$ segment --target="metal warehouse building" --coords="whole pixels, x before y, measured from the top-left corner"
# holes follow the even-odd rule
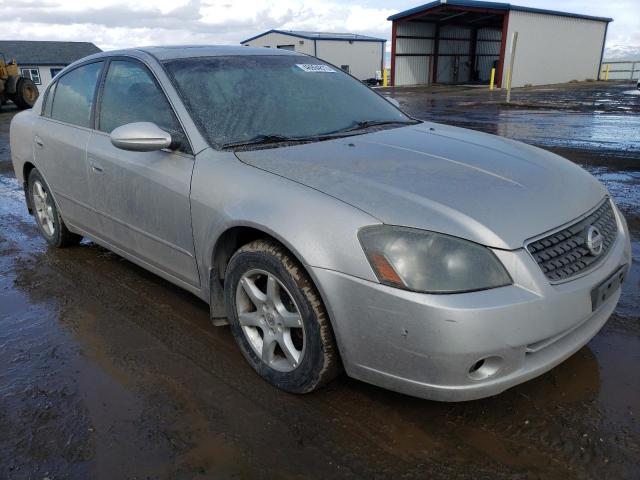
[[[512,34],[518,32],[513,71],[512,86],[540,85],[598,78],[608,24],[613,19],[524,7],[504,3],[457,0],[442,0],[433,2],[390,16],[392,30],[391,85],[408,85],[476,83],[489,83],[492,68],[496,68],[496,85],[506,85]]]
[[[330,33],[299,31],[270,30],[241,42],[242,45],[249,46],[286,49],[314,56],[345,70],[360,80],[376,78],[376,72],[380,72],[384,67],[384,56],[386,39],[347,33]]]

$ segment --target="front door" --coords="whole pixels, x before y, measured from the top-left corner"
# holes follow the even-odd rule
[[[100,218],[102,233],[107,241],[149,265],[191,285],[199,286],[199,278],[194,252],[190,207],[190,186],[194,160],[181,127],[164,93],[146,66],[134,60],[110,60],[98,106],[96,118],[96,129],[89,140],[87,151],[90,184],[94,206]],[[114,129],[125,124],[142,121],[154,122],[161,128],[183,138],[182,147],[175,151],[134,152],[118,149],[111,144],[109,133]]]

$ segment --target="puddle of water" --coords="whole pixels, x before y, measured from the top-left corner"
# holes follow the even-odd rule
[[[615,154],[626,158],[635,156],[640,161],[640,114],[639,90],[629,90],[625,96],[622,90],[630,86],[613,84],[607,85],[595,84],[588,86],[568,87],[548,89],[526,89],[514,91],[514,105],[529,105],[533,108],[504,107],[501,103],[504,98],[503,92],[466,92],[433,94],[427,89],[393,89],[386,94],[400,101],[407,112],[417,118],[469,128],[500,135],[544,147],[560,147],[601,152],[605,154]],[[565,111],[570,107],[573,111]]]
[[[615,200],[617,205],[626,213],[636,215],[640,217],[640,171],[616,171],[606,167],[587,166],[583,167],[602,182],[607,188]]]
[[[627,155],[636,152],[640,159],[640,136],[636,133],[640,131],[640,116],[626,116],[606,114],[597,115],[541,111],[533,114],[529,111],[501,112],[497,124],[496,133],[506,137],[542,146],[597,150],[611,150],[624,151]]]

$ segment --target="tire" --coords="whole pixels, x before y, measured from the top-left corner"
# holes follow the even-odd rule
[[[313,391],[325,385],[338,375],[341,370],[339,355],[328,316],[318,293],[311,280],[300,264],[277,242],[267,239],[254,241],[240,248],[232,257],[226,269],[224,289],[227,313],[232,333],[245,359],[260,376],[273,385],[288,392],[301,394]],[[248,295],[249,288],[247,282],[252,282],[261,292],[264,303],[260,308]],[[278,339],[271,357],[264,347],[272,344],[274,337]],[[267,284],[275,286],[271,291]],[[297,326],[288,328],[292,324]]]
[[[13,101],[19,109],[25,109],[32,108],[38,98],[39,94],[37,87],[33,81],[28,78],[22,77],[17,80],[15,95],[14,93],[12,97]]]
[[[59,248],[74,246],[80,243],[83,237],[69,231],[64,222],[59,212],[49,188],[44,179],[37,169],[33,169],[30,173],[28,179],[28,187],[29,201],[40,233],[51,246]]]

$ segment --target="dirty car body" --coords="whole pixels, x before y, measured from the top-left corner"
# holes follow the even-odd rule
[[[549,152],[507,139],[453,127],[411,119],[346,74],[318,60],[291,52],[241,47],[158,47],[96,54],[66,68],[32,110],[15,116],[11,128],[11,147],[16,176],[26,184],[31,168],[41,172],[69,231],[91,239],[208,301],[215,324],[225,323],[224,287],[229,260],[243,243],[257,237],[273,238],[304,268],[325,307],[346,374],[389,389],[428,399],[458,401],[491,396],[547,371],[580,349],[599,331],[613,311],[632,258],[626,222],[602,185],[576,165]],[[274,64],[273,74],[300,76],[301,82],[333,82],[337,75],[367,101],[350,108],[363,114],[352,127],[342,123],[345,109],[323,104],[322,116],[314,110],[314,90],[281,92],[281,83],[266,81],[256,88],[272,88],[261,98],[247,99],[248,117],[223,102],[240,94],[242,82],[230,75],[222,86],[199,93],[196,72],[211,79],[221,71],[237,72],[246,61],[255,68]],[[116,68],[127,62],[149,75],[162,97],[136,85],[139,102],[156,106],[147,113],[161,137],[157,150],[141,151],[116,147],[120,110],[106,104],[106,85],[119,75]],[[56,101],[75,80],[70,76],[81,67],[97,86],[85,92],[86,118],[67,118],[63,112],[56,115]],[[368,101],[383,118],[366,118]],[[279,113],[285,102],[296,122]],[[306,102],[299,110],[286,96]],[[341,125],[330,132],[324,125]]]

